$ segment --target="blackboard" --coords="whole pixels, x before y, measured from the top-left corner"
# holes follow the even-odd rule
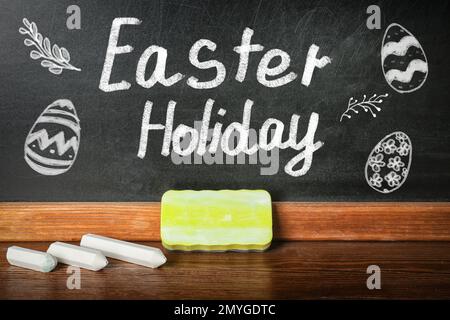
[[[450,201],[450,79],[449,56],[450,48],[449,1],[297,1],[293,0],[207,1],[99,1],[14,1],[0,0],[0,201],[158,201],[167,189],[267,189],[276,201]],[[314,152],[311,167],[304,175],[295,177],[285,173],[284,166],[301,151],[288,148],[279,151],[279,168],[275,174],[261,175],[262,164],[175,164],[170,156],[161,155],[164,131],[149,131],[145,158],[138,157],[143,113],[147,101],[154,103],[149,122],[164,124],[169,101],[176,101],[174,128],[180,124],[191,126],[201,120],[207,99],[214,99],[211,123],[222,120],[224,128],[234,121],[241,122],[245,101],[253,100],[250,127],[259,130],[267,118],[276,118],[284,124],[283,142],[289,137],[289,125],[293,114],[299,115],[298,140],[305,135],[311,114],[319,114],[314,140],[323,142],[323,146]],[[25,159],[24,146],[31,129],[46,107],[60,99],[70,100],[75,107],[80,127],[79,148],[72,166],[63,174],[47,175],[34,170]],[[394,132],[405,132],[411,145],[411,162],[402,165],[410,170],[399,178],[403,183],[395,191],[383,193],[373,188],[364,173],[370,153],[383,138]],[[402,54],[417,54],[423,68],[410,81],[422,84],[411,92],[399,92],[396,82],[388,83],[381,61],[383,40],[390,25],[407,34],[417,50]],[[136,82],[136,71],[141,55],[151,45],[167,49],[166,77],[180,72],[186,77],[169,87],[159,84],[147,89]],[[136,18],[141,24],[122,26],[117,46],[132,45],[132,52],[115,56],[110,82],[128,81],[131,86],[128,90],[105,92],[99,88],[113,21],[117,17]],[[297,79],[278,87],[268,87],[257,80],[257,70],[263,56],[271,49],[280,49],[290,56],[290,67],[278,77],[294,72]],[[59,56],[65,57],[62,46],[70,53],[70,65],[81,70],[51,68],[38,57],[29,57],[34,46],[23,43],[29,34],[18,29],[31,30],[33,21],[44,38],[59,46]],[[191,75],[204,82],[216,78],[216,69],[201,70],[190,64],[189,55],[192,45],[201,39],[207,39],[216,44],[215,52],[202,47],[198,56],[199,61],[216,60],[226,67],[226,78],[217,88],[195,90],[186,82]],[[235,79],[241,57],[233,49],[240,45],[245,28],[253,30],[251,43],[263,46],[264,50],[250,53],[247,72],[243,83]],[[386,95],[378,110],[350,114],[351,118],[343,116],[351,99]],[[317,58],[328,56],[332,61],[321,69],[315,68],[309,86],[301,84],[307,57],[312,44],[319,48]],[[76,11],[72,5],[79,7],[79,27],[67,26]],[[156,64],[156,54],[148,62],[145,78],[149,78]],[[371,5],[379,7],[379,29],[369,18],[377,12]],[[274,68],[282,60],[278,57],[268,64]],[[220,108],[227,109],[224,117],[217,114]]]

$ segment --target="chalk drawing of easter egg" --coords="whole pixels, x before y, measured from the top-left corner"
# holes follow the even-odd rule
[[[49,105],[38,118],[31,129],[26,139],[24,148],[25,160],[30,167],[37,172],[43,175],[52,176],[61,174],[69,170],[74,163],[78,152],[80,141],[80,122],[73,104],[70,100],[60,99]]]
[[[412,160],[412,144],[410,139],[407,134],[397,131],[386,136],[372,149],[365,166],[365,174],[366,180],[370,187],[379,192],[385,194],[390,193],[398,189],[403,185],[407,178],[409,173]]]
[[[407,93],[415,91],[422,87],[426,80],[428,75],[428,64],[425,52],[419,42],[413,34],[399,24],[393,23],[387,27],[383,39],[381,51],[381,62],[384,76],[388,84],[396,91],[400,93]]]

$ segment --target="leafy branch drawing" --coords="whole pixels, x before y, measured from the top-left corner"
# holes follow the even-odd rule
[[[366,95],[363,95],[363,100],[359,101],[351,97],[349,100],[347,110],[342,114],[340,118],[341,123],[344,117],[351,118],[351,111],[357,114],[359,113],[358,108],[359,108],[365,112],[370,112],[373,117],[376,117],[376,112],[381,111],[381,107],[377,106],[379,104],[383,102],[383,98],[389,97],[387,93],[383,95],[377,95],[375,94],[368,99]]]
[[[24,40],[24,44],[29,47],[36,47],[30,53],[30,57],[34,60],[42,59],[41,66],[48,69],[51,73],[58,75],[61,74],[64,69],[75,71],[81,71],[81,69],[70,64],[70,55],[67,49],[63,47],[59,47],[56,43],[51,46],[50,40],[46,37],[44,38],[41,33],[38,32],[38,28],[34,22],[29,22],[27,18],[23,18],[23,23],[25,27],[20,27],[19,30],[20,34],[30,36]]]

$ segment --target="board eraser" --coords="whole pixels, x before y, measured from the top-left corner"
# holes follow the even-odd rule
[[[170,190],[163,195],[161,203],[161,235],[163,246],[169,250],[197,251],[263,251],[270,246],[272,238],[272,207],[270,194],[263,190],[238,190],[200,191],[187,190],[179,191]]]

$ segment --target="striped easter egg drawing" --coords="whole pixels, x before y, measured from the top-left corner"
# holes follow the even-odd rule
[[[43,175],[52,176],[61,174],[69,170],[74,163],[78,152],[80,141],[80,122],[73,104],[70,100],[60,99],[49,105],[37,119],[26,138],[24,147],[25,161],[33,170]]]
[[[425,52],[416,37],[405,28],[398,24],[392,23],[386,29],[383,39],[381,51],[381,63],[385,79],[392,89],[400,93],[409,93],[417,90],[422,87],[426,80],[428,75],[428,63]]]

